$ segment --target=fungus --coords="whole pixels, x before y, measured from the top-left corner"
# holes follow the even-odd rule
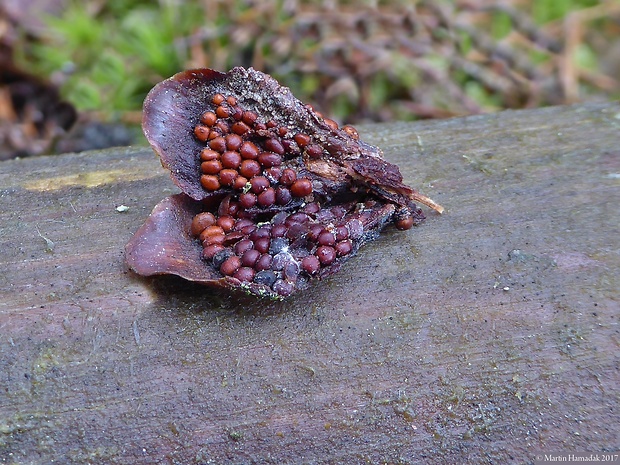
[[[384,160],[379,149],[360,140],[357,130],[349,126],[342,127],[295,99],[288,88],[282,87],[271,77],[252,69],[235,68],[227,74],[207,69],[184,71],[155,86],[144,101],[143,128],[147,139],[182,192],[160,202],[126,247],[127,263],[139,275],[174,274],[195,282],[243,290],[255,295],[280,299],[307,287],[311,280],[332,274],[366,242],[375,239],[384,226],[392,222],[399,229],[408,229],[425,218],[416,201],[442,213],[443,208],[403,183],[398,167]]]

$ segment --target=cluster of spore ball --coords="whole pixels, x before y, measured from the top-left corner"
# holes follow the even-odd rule
[[[322,146],[313,143],[311,135],[301,133],[291,134],[287,128],[272,121],[264,121],[254,112],[241,108],[234,96],[225,96],[218,93],[212,97],[213,109],[204,112],[194,130],[194,137],[205,145],[199,155],[201,185],[207,192],[222,196],[216,211],[204,211],[194,217],[190,232],[202,242],[202,257],[224,276],[230,276],[244,283],[254,283],[266,286],[279,295],[286,296],[293,292],[299,279],[305,280],[320,273],[322,269],[354,251],[354,241],[361,238],[364,230],[360,215],[342,206],[322,206],[320,196],[313,194],[313,182],[304,169],[301,159],[302,154],[311,158],[320,158],[323,154]],[[357,138],[355,129],[347,126],[342,129]],[[333,120],[324,119],[328,125],[338,127]]]

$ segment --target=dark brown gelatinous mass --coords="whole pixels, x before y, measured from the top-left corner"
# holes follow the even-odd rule
[[[326,119],[293,97],[289,89],[281,86],[271,77],[252,69],[236,68],[227,73],[204,69],[186,71],[156,85],[145,100],[143,118],[145,135],[182,193],[162,200],[126,247],[129,267],[140,275],[175,274],[191,281],[243,290],[251,294],[280,299],[306,287],[310,280],[332,274],[367,241],[375,239],[386,224],[393,223],[400,229],[408,229],[425,218],[416,201],[442,213],[443,208],[404,184],[398,167],[384,160],[379,149],[360,140],[357,131],[349,126],[340,129],[335,121]]]

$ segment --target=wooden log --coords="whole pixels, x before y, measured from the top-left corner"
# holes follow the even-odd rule
[[[0,462],[22,464],[77,463],[187,464],[236,463],[531,463],[543,452],[613,452],[620,447],[619,397],[620,205],[620,104],[607,103],[502,113],[449,120],[359,127],[363,138],[383,148],[387,159],[400,165],[405,180],[447,208],[443,216],[429,212],[427,222],[407,232],[389,229],[375,242],[367,245],[335,275],[282,303],[225,295],[175,278],[142,278],[126,271],[123,247],[159,200],[177,191],[150,149],[139,147],[2,162],[0,175]]]

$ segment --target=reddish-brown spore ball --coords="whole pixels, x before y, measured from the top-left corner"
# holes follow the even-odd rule
[[[235,180],[233,184],[233,188],[237,190],[243,190],[248,182],[247,178],[243,176],[238,176]]]
[[[254,224],[252,224],[244,227],[240,230],[244,235],[248,235],[253,233],[256,229],[256,225]]]
[[[218,160],[211,160],[209,161],[205,161],[201,163],[201,169],[202,173],[209,175],[214,175],[219,173],[222,169],[222,163]]]
[[[274,205],[276,201],[276,195],[275,191],[271,186],[259,194],[257,200],[258,204],[262,207],[268,207]]]
[[[257,146],[253,143],[249,141],[245,141],[247,142],[243,142],[239,149],[241,156],[245,159],[256,159],[260,152]]]
[[[207,126],[201,125],[196,125],[194,129],[194,134],[197,139],[202,142],[206,142],[208,139],[211,131]]]
[[[215,245],[215,244],[219,245],[223,245],[223,244],[225,240],[225,235],[223,234],[214,234],[206,237],[202,242],[203,246]]]
[[[270,268],[273,259],[272,256],[266,253],[263,253],[258,259],[255,264],[254,267],[255,270],[258,271],[266,270]]]
[[[336,228],[336,239],[337,241],[341,241],[348,238],[349,234],[349,232],[346,226],[342,225]]]
[[[254,248],[263,254],[265,254],[268,252],[270,243],[270,238],[268,237],[260,237],[254,241]]]
[[[252,193],[253,192],[259,194],[269,187],[270,186],[270,182],[269,181],[266,177],[262,176],[256,176],[250,180]]]
[[[282,145],[278,139],[272,138],[270,138],[265,141],[265,147],[270,151],[280,155],[284,154],[284,149]]]
[[[257,202],[257,197],[254,193],[248,192],[247,193],[241,194],[239,197],[239,202],[242,208],[247,209],[251,208],[255,206]]]
[[[227,149],[231,151],[236,151],[239,149],[243,142],[242,138],[239,135],[235,134],[229,134],[225,136],[226,144]]]
[[[318,243],[321,245],[334,245],[336,241],[335,238],[334,234],[328,231],[324,231],[319,234],[318,239]]]
[[[320,146],[316,144],[312,144],[307,146],[305,150],[309,157],[315,159],[320,158],[323,152],[321,146]]]
[[[343,132],[344,131],[350,136],[354,139],[359,139],[359,134],[356,128],[352,126],[348,125],[346,125],[342,127]]]
[[[311,139],[309,135],[303,133],[299,133],[294,136],[294,139],[297,144],[300,148],[302,148],[306,146],[310,143]]]
[[[240,218],[242,219],[237,219],[235,225],[234,229],[238,231],[242,231],[244,227],[253,226],[255,227],[255,222],[250,219],[244,218]]]
[[[239,170],[240,174],[245,177],[249,179],[253,178],[261,173],[261,167],[259,162],[255,160],[247,159],[242,161]]]
[[[319,260],[315,255],[310,255],[303,258],[301,262],[301,269],[309,274],[313,274],[319,271],[321,265]]]
[[[243,266],[254,267],[261,255],[261,253],[255,249],[249,249],[245,251],[241,257],[241,262]]]
[[[218,177],[213,175],[202,175],[200,178],[201,185],[207,190],[209,191],[213,191],[218,190],[221,186]]]
[[[208,245],[203,249],[202,256],[206,259],[211,259],[219,252],[223,250],[224,250],[224,246],[223,246],[219,244],[210,244],[212,245]]]
[[[260,238],[269,238],[271,235],[271,227],[264,225],[252,232],[252,233],[250,237],[253,241],[255,241]]]
[[[218,93],[213,96],[212,101],[213,104],[218,105],[222,104],[224,102],[225,98],[222,94]]]
[[[191,224],[190,231],[193,236],[197,236],[206,228],[215,224],[216,220],[215,216],[210,212],[203,212],[194,216]]]
[[[213,127],[209,135],[209,141],[213,139],[222,135],[221,129],[220,131],[219,128]]]
[[[247,133],[250,129],[248,125],[241,121],[237,121],[232,125],[231,129],[234,134],[241,136]]]
[[[237,171],[233,169],[224,169],[220,171],[219,176],[219,180],[222,185],[228,186],[232,186],[238,175]]]
[[[272,152],[263,152],[258,155],[258,160],[261,165],[267,168],[271,168],[272,167],[281,165],[282,161],[281,157],[277,154]]]
[[[349,254],[352,250],[353,249],[351,240],[346,239],[348,240],[343,240],[336,243],[335,245],[335,249],[338,256],[344,256]]]
[[[338,129],[338,123],[334,120],[328,118],[324,118],[324,122],[332,129]]]
[[[206,148],[201,151],[200,156],[200,160],[203,161],[208,161],[215,160],[220,157],[219,153],[209,148]]]
[[[395,221],[395,225],[397,229],[402,230],[406,230],[410,229],[413,225],[414,224],[414,220],[412,216],[406,216]]]
[[[224,232],[229,232],[233,228],[235,223],[235,219],[228,215],[227,215],[219,217],[216,221],[216,225],[220,227],[221,227]]]
[[[241,256],[248,250],[252,249],[253,245],[253,241],[249,239],[243,239],[241,240],[235,244],[234,249],[236,255]]]
[[[217,107],[215,112],[218,117],[221,118],[228,118],[231,114],[230,108],[226,106],[222,105],[221,105]]]
[[[216,122],[217,121],[217,117],[215,113],[211,111],[207,111],[202,114],[200,119],[202,123],[209,127],[213,126]]]
[[[309,179],[305,178],[300,178],[295,181],[291,186],[290,191],[293,196],[298,197],[303,197],[308,195],[312,192],[313,188],[312,187],[312,183]]]
[[[221,153],[225,151],[226,149],[226,142],[224,137],[220,136],[219,136],[209,141],[209,147],[214,150]]]
[[[220,271],[223,275],[232,276],[241,266],[241,262],[240,258],[235,255],[228,258],[222,263],[220,267]]]
[[[209,236],[218,235],[222,235],[224,234],[224,230],[219,226],[215,224],[206,227],[203,230],[200,234],[200,240],[202,241],[206,240]]]
[[[227,151],[222,154],[220,159],[222,167],[227,168],[234,169],[238,168],[241,163],[241,157],[239,153],[234,151]]]
[[[329,246],[319,246],[316,251],[315,254],[322,265],[329,265],[335,260],[336,256],[336,252],[334,248]]]
[[[293,169],[287,168],[283,170],[279,180],[281,184],[285,186],[289,186],[293,184],[297,178],[296,173]]]
[[[251,282],[255,276],[255,272],[253,268],[249,267],[241,267],[234,273],[233,277],[237,279],[242,282]]]
[[[231,106],[234,107],[237,103],[237,99],[233,96],[228,96],[226,99],[227,103]]]
[[[248,125],[252,125],[256,122],[257,118],[257,114],[251,111],[244,111],[242,117],[242,121]]]

